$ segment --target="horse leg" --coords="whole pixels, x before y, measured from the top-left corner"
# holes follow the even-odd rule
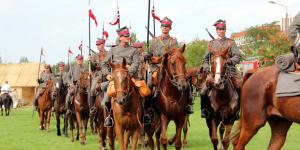
[[[107,128],[108,137],[109,141],[110,150],[114,150],[115,149],[114,146],[114,142],[115,138],[114,140],[114,134],[113,136],[114,132],[114,128]]]
[[[40,126],[40,130],[44,130],[44,113],[40,108],[39,112]]]
[[[134,134],[132,132],[132,131],[127,130],[127,131],[124,132],[124,149],[127,150],[129,142],[130,142],[129,139],[130,135]],[[133,146],[132,141],[131,139],[131,143],[130,143],[132,147],[133,150]]]
[[[63,117],[64,115],[64,133],[65,137],[68,137],[68,123],[69,115],[64,114]]]
[[[115,121],[115,130],[117,137],[119,141],[120,150],[124,150],[125,149],[124,144],[124,130],[117,121],[116,123]]]
[[[185,119],[184,125],[183,128],[184,137],[183,141],[183,145],[184,147],[187,146],[187,139],[188,125],[189,119],[188,115]]]
[[[74,123],[74,119],[72,115],[71,115],[66,118],[68,119],[67,122],[69,119],[71,133],[71,142],[74,142],[74,130],[75,126]]]
[[[47,115],[46,120],[47,118],[46,125],[46,129],[49,133],[50,127],[51,113],[51,112],[50,108],[47,112]]]
[[[78,112],[76,112],[76,118],[78,127],[77,125],[77,127],[79,132],[79,136],[81,144],[84,145],[85,144],[84,139],[84,129],[85,131],[84,127],[83,123],[84,125],[82,118],[81,119],[81,114]]]
[[[148,143],[150,147],[151,150],[154,150],[154,146],[153,133],[152,131],[150,131],[146,132],[146,133],[148,141]]]
[[[229,146],[230,140],[230,135],[233,124],[229,124],[224,127],[226,127],[225,138],[223,139],[221,139],[224,149],[225,150],[227,150]],[[222,127],[222,123],[221,125],[220,129]]]
[[[292,122],[287,120],[283,118],[275,117],[271,117],[268,121],[269,124],[271,128],[271,139],[269,143],[268,149],[271,150],[277,149],[281,149],[286,139],[286,136],[289,129],[292,123]]]
[[[211,119],[210,122],[211,120],[211,141],[213,145],[214,149],[215,150],[217,150],[218,143],[217,130],[217,129],[219,122],[216,122],[215,119]]]
[[[61,136],[60,123],[60,117],[59,119],[60,116],[58,112],[56,110],[56,124],[57,132],[57,136]]]
[[[180,120],[175,122],[176,129],[176,133],[175,148],[178,150],[180,150],[182,145],[181,141],[181,137],[182,129],[185,121],[185,117],[184,119],[180,119]]]
[[[155,131],[156,143],[156,150],[160,150],[160,144],[161,146],[160,140],[161,132],[161,128],[160,126],[156,132]]]
[[[164,150],[168,149],[167,148],[167,141],[168,143],[167,138],[167,128],[170,121],[170,119],[168,119],[163,113],[161,116],[161,143],[162,145]]]
[[[141,131],[139,127],[138,129],[137,129],[133,132],[132,139],[132,149],[135,150],[136,150],[138,140],[140,136]]]

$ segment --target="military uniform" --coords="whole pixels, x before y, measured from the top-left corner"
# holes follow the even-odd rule
[[[140,43],[136,43],[133,45],[134,49],[135,47],[138,52],[139,52],[140,58],[139,57],[140,61],[140,64],[138,70],[138,78],[140,79],[144,79],[144,78],[143,74],[144,75],[142,71],[144,71],[143,69],[144,65],[144,61],[143,50],[143,45]]]
[[[105,58],[107,54],[106,50],[104,49],[98,49],[99,51],[99,53],[97,53],[93,54],[90,61],[91,61],[91,67],[94,68],[95,68],[93,72],[92,78],[91,93],[91,108],[90,113],[93,114],[96,112],[95,106],[95,102],[99,84],[105,80],[105,77],[104,77],[102,72],[101,65],[102,62]],[[97,46],[103,44],[105,44],[105,40],[103,39],[98,38],[96,42],[96,44]]]
[[[131,77],[137,78],[137,74],[139,66],[140,60],[140,56],[138,51],[134,48],[128,45],[126,47],[120,46],[122,45],[118,45],[116,46],[111,48],[111,49],[107,54],[101,65],[102,72],[104,77],[111,74],[109,66],[109,62],[111,62],[115,64],[120,64],[123,62],[123,58],[125,58],[126,62],[129,66],[128,68],[128,72]],[[118,29],[117,32],[119,36],[120,37],[124,36],[125,37],[130,37],[130,34],[127,27],[125,27]],[[110,99],[106,92],[104,97],[105,105],[108,112],[110,113]],[[104,124],[104,125],[108,127],[112,127],[113,123],[113,121],[111,117],[110,116],[105,119]],[[108,86],[109,80],[105,82],[101,83],[101,90],[106,91]]]
[[[216,39],[211,40],[208,45],[208,51],[204,58],[203,64],[203,68],[205,72],[210,72],[210,60],[213,56],[216,53],[220,50],[228,49],[229,50],[228,55],[229,56],[226,63],[227,65],[227,69],[229,69],[228,74],[234,86],[238,93],[239,94],[242,82],[241,80],[241,76],[240,72],[236,69],[235,65],[239,64],[241,59],[241,53],[238,48],[234,40],[228,38],[224,37],[219,37]],[[205,118],[208,114],[207,108],[208,102],[207,102],[209,98],[208,95],[208,90],[205,83],[204,83],[204,87],[201,92],[201,109],[202,111],[201,116]],[[214,25],[217,29],[222,27],[222,31],[226,29],[226,25],[224,20],[218,20]]]
[[[40,78],[37,80],[39,84],[37,88],[37,91],[34,102],[35,110],[37,110],[38,100],[39,96],[43,93],[46,87],[46,84],[48,80],[55,80],[55,78],[52,73],[50,66],[50,65],[47,64],[43,67],[50,69],[50,73],[45,73],[45,71],[44,71],[40,74]]]
[[[68,92],[66,97],[67,107],[69,110],[70,103],[69,105],[70,101],[70,97],[71,95],[75,95],[75,88],[76,84],[80,77],[81,72],[84,72],[85,70],[84,66],[82,65],[84,64],[80,65],[77,64],[72,67],[70,67],[70,69],[67,75],[67,82],[69,86]],[[79,55],[75,57],[77,58],[75,59],[79,60],[83,60],[83,56],[81,55]]]

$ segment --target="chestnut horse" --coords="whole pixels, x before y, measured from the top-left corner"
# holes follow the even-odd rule
[[[276,65],[268,67],[256,71],[256,72],[247,79],[242,88],[241,103],[241,116],[239,126],[240,131],[234,139],[234,150],[243,150],[252,137],[256,134],[259,129],[264,126],[267,121],[270,125],[271,131],[271,137],[268,148],[270,150],[277,150],[281,149],[285,141],[287,133],[290,127],[293,122],[300,123],[299,112],[300,102],[299,100],[300,96],[282,97],[276,97],[275,91],[276,91],[277,82],[280,71]]]
[[[81,72],[79,80],[77,81],[76,90],[76,96],[75,94],[73,105],[74,103],[74,109],[76,117],[77,123],[79,130],[79,136],[81,144],[86,144],[86,135],[87,125],[89,117],[89,112],[88,97],[88,93],[90,82],[90,77],[88,72]]]
[[[209,133],[214,149],[217,150],[218,143],[218,139],[217,132],[219,126],[221,142],[225,150],[228,149],[230,140],[230,135],[232,127],[236,118],[235,117],[238,111],[238,98],[234,90],[235,90],[232,83],[230,79],[230,68],[227,67],[226,60],[230,58],[228,58],[228,49],[217,51],[211,59],[211,63],[212,63],[211,67],[212,69],[210,74],[208,74],[207,81],[206,83],[208,88],[211,88],[210,93],[210,105],[208,106],[211,113],[206,119],[206,122],[209,129]],[[225,131],[225,137],[223,138],[224,129]],[[225,130],[224,128],[222,125],[225,125]]]
[[[114,128],[116,133],[117,139],[119,140],[120,150],[126,150],[128,145],[129,137],[132,136],[131,145],[132,143],[132,149],[135,150],[137,145],[137,142],[141,132],[142,126],[141,120],[142,114],[142,109],[143,103],[142,105],[141,97],[130,76],[126,67],[126,61],[123,57],[123,64],[112,64],[110,61],[110,65],[112,68],[112,80],[114,83],[113,85],[115,89],[115,94],[111,100],[111,104],[113,112],[113,115],[115,122]]]
[[[182,145],[181,140],[181,134],[184,123],[187,116],[185,112],[185,109],[188,104],[188,97],[189,95],[187,78],[186,76],[187,74],[185,66],[186,62],[185,58],[183,55],[185,48],[185,44],[183,47],[170,50],[170,53],[165,53],[163,56],[160,71],[161,80],[159,84],[160,91],[157,103],[159,108],[161,112],[161,142],[163,146],[163,149],[167,149],[167,127],[170,121],[173,120],[176,126],[176,135],[169,141],[175,141],[175,145],[176,149],[180,149]]]
[[[60,116],[63,116],[64,120],[63,134],[67,137],[68,135],[68,125],[67,121],[66,112],[67,110],[65,104],[66,106],[66,103],[67,87],[63,82],[63,80],[61,76],[56,76],[57,79],[53,88],[54,88],[52,95],[53,96],[52,98],[54,101],[54,105],[56,120],[57,136],[61,136],[60,121]]]
[[[46,128],[47,131],[49,131],[50,125],[51,114],[52,100],[51,94],[53,87],[53,81],[51,80],[47,80],[45,90],[42,95],[39,96],[38,101],[38,110],[40,122],[40,129],[43,130]]]

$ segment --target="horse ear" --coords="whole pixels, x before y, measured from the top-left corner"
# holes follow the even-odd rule
[[[110,59],[109,64],[109,66],[112,68],[114,68],[114,65]]]
[[[127,67],[126,66],[127,63],[125,58],[123,56],[123,60],[122,63],[123,67]]]
[[[180,50],[182,54],[185,50],[186,45],[184,44],[181,48]]]

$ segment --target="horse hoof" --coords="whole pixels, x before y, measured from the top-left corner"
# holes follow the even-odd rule
[[[171,146],[174,142],[174,140],[170,139],[168,141],[169,146],[170,144]]]
[[[82,141],[81,144],[81,145],[85,145],[86,143],[86,141]]]
[[[187,141],[185,139],[183,142],[183,147],[186,147],[187,145]]]
[[[74,139],[71,139],[71,142],[74,143]]]

